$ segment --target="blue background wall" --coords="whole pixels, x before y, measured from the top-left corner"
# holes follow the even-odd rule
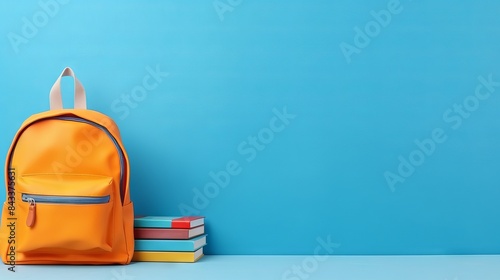
[[[500,22],[498,1],[384,1],[127,1],[2,1],[0,5],[0,115],[2,122],[0,149],[4,156],[15,132],[23,120],[31,114],[48,109],[48,91],[64,66],[71,66],[86,87],[89,107],[114,117],[120,128],[132,163],[132,195],[138,214],[163,215],[198,214],[206,216],[210,254],[313,254],[319,238],[340,244],[334,254],[459,254],[500,253],[500,187],[500,85]],[[228,163],[239,166],[225,188],[216,187],[210,173],[225,170]],[[141,96],[138,91],[148,73],[157,68],[163,73],[154,87]],[[276,122],[281,131],[269,131],[270,121],[284,109],[295,117],[284,126]],[[64,79],[66,106],[71,104],[71,80]],[[248,137],[256,136],[260,144],[251,147]],[[487,87],[480,77],[493,80]]]

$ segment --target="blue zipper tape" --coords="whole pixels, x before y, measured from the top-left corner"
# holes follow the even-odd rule
[[[110,195],[104,196],[95,197],[85,196],[66,196],[44,195],[38,195],[28,194],[22,193],[22,202],[30,202],[30,199],[33,199],[37,203],[42,203],[65,204],[104,204],[110,202]]]

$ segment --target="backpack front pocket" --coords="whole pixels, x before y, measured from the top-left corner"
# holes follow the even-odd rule
[[[112,232],[108,229],[112,228],[112,179],[108,177],[85,175],[66,175],[60,180],[55,179],[53,175],[46,175],[26,176],[21,179],[17,188],[20,194],[18,223],[19,227],[17,239],[18,246],[17,251],[21,253],[38,253],[67,254],[77,251],[89,253],[110,252],[112,248]]]

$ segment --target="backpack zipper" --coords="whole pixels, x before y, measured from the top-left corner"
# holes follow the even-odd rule
[[[110,195],[104,196],[95,197],[85,196],[66,196],[44,195],[38,195],[28,194],[22,193],[22,202],[29,202],[29,208],[26,223],[27,227],[32,227],[36,220],[36,203],[61,204],[75,204],[79,205],[100,204],[104,204],[110,202]]]
[[[39,195],[28,194],[22,193],[22,202],[29,202],[34,201],[37,203],[65,204],[104,204],[110,202],[110,195],[104,196],[95,197],[85,196],[73,196]]]

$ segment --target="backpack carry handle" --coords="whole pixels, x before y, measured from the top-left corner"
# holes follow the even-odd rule
[[[85,91],[82,85],[75,75],[73,71],[70,67],[66,67],[56,81],[52,87],[50,91],[50,109],[53,110],[59,109],[63,109],[61,90],[61,85],[60,85],[62,77],[66,76],[70,76],[74,78],[74,109],[87,109],[86,102],[86,96]]]

